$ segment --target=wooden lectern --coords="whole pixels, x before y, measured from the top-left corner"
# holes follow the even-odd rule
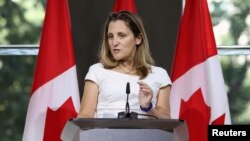
[[[125,119],[103,118],[93,118],[89,119],[85,118],[75,118],[77,119],[72,119],[67,122],[63,130],[61,137],[62,141],[173,141],[173,131],[178,128],[182,126],[182,131],[185,130],[186,134],[188,134],[185,122],[180,120],[174,119]]]

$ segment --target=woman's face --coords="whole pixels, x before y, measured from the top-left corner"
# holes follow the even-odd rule
[[[130,29],[125,23],[125,22],[121,20],[116,20],[118,21],[111,21],[108,27],[108,32],[107,34],[108,38],[108,42],[110,49],[111,53],[116,61],[124,61],[133,60],[135,52],[136,52],[136,45],[141,43],[141,37],[135,37],[131,30]]]

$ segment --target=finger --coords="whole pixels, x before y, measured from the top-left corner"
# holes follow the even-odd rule
[[[137,83],[141,86],[147,86],[147,83],[146,83],[142,81],[138,81]]]
[[[149,89],[150,88],[149,85],[141,81],[136,82],[139,84],[140,89]]]
[[[147,84],[146,86],[142,86],[138,87],[141,89],[139,90],[147,91],[147,92],[151,91],[151,89]]]
[[[140,90],[142,93],[149,94],[150,92],[149,88],[141,88]]]
[[[144,92],[149,92],[150,91],[148,87],[143,87],[139,89]]]

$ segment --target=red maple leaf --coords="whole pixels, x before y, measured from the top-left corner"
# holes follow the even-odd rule
[[[185,120],[186,123],[188,127],[189,137],[189,141],[207,141],[208,139],[208,127],[210,119],[211,112],[211,108],[207,105],[205,103],[202,93],[201,89],[199,88],[189,99],[188,101],[181,100],[181,107],[179,117],[180,119]],[[223,114],[212,122],[213,126],[215,124],[224,124],[225,118],[225,113]]]
[[[77,112],[74,109],[73,103],[71,97],[57,110],[55,111],[51,110],[53,109],[48,108],[47,113],[44,132],[44,137],[43,141],[61,141],[60,137],[61,135],[62,129],[63,129],[65,125],[68,120],[77,116]]]
[[[225,121],[225,118],[226,114],[225,113],[223,114],[212,122],[211,124],[214,125],[224,125]]]
[[[189,99],[186,103],[184,100],[181,100],[181,107],[180,111],[179,118],[185,120],[186,123],[188,127],[189,135],[189,140],[192,141],[206,141],[208,140],[207,135],[209,121],[210,119],[211,111],[210,107],[206,105],[203,98],[201,89],[198,89]]]

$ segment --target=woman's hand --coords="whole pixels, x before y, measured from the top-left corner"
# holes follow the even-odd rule
[[[146,108],[148,108],[150,105],[151,101],[153,97],[153,92],[149,85],[141,81],[138,81],[139,87],[139,102],[141,106],[141,107]]]

